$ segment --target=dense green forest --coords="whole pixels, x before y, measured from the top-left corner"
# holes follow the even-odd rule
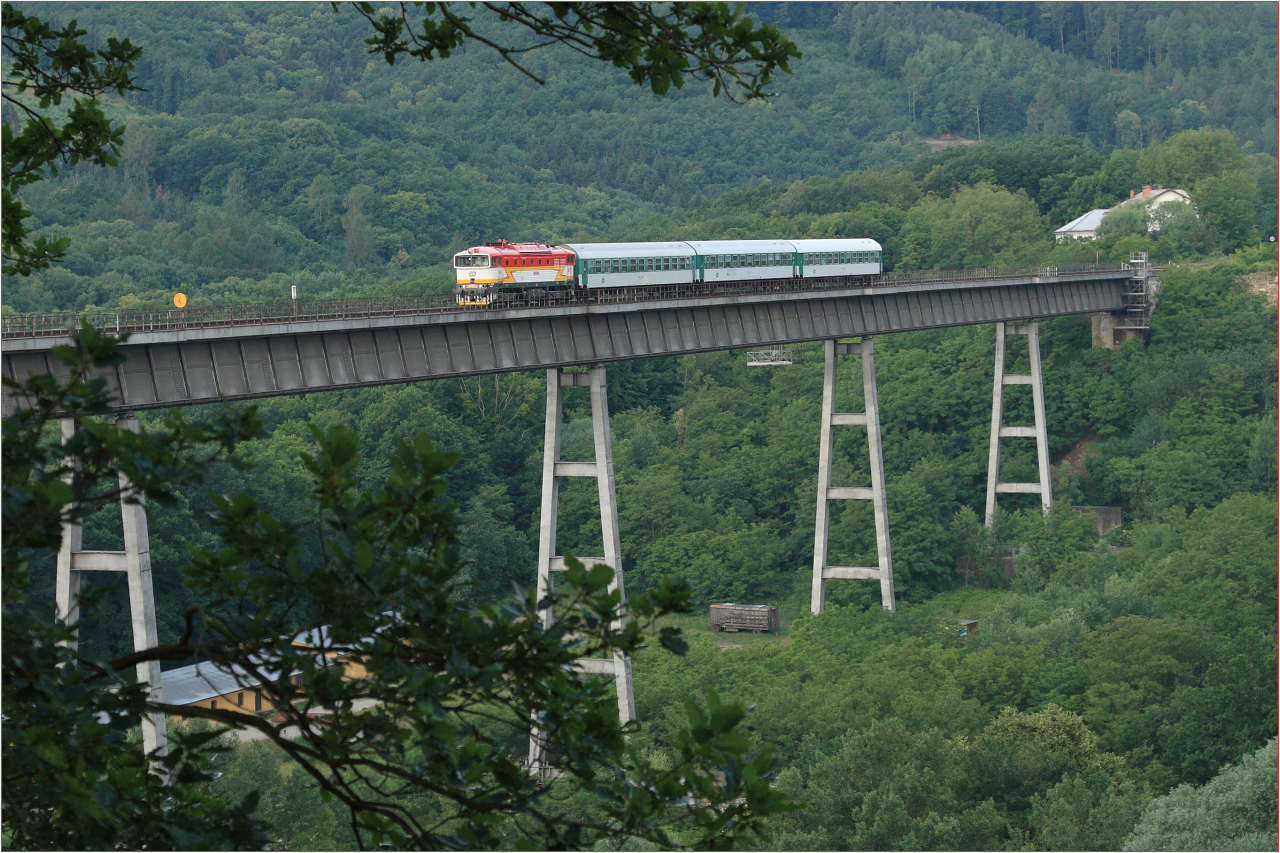
[[[979,521],[985,486],[994,332],[989,326],[882,336],[876,346],[899,613],[885,614],[869,584],[833,582],[822,617],[807,616],[821,385],[820,346],[805,345],[791,368],[748,368],[740,354],[720,353],[610,365],[610,399],[627,583],[641,589],[671,572],[687,577],[705,598],[781,604],[783,632],[725,642],[690,618],[688,656],[642,655],[634,667],[643,743],[657,755],[669,748],[685,696],[708,687],[754,704],[753,723],[784,769],[780,783],[807,807],[775,822],[775,844],[788,849],[1072,849],[1204,845],[1179,830],[1200,809],[1246,845],[1259,844],[1212,805],[1265,777],[1266,759],[1248,758],[1276,735],[1277,307],[1240,284],[1249,273],[1276,273],[1276,7],[1268,5],[1050,4],[751,5],[798,42],[805,55],[768,104],[736,106],[689,88],[660,99],[565,53],[532,60],[549,82],[540,88],[476,47],[441,63],[388,65],[363,53],[361,18],[323,5],[36,6],[53,20],[76,16],[95,38],[126,34],[145,49],[138,92],[111,107],[129,126],[119,169],[76,168],[28,192],[41,229],[73,237],[66,264],[5,285],[4,312],[163,304],[181,288],[195,305],[285,297],[441,293],[453,287],[448,254],[486,239],[674,239],[785,236],[870,236],[896,270],[1126,259],[1139,250],[1167,268],[1148,341],[1093,350],[1088,317],[1041,324],[1056,509],[1047,517],[1014,495],[990,532]],[[304,518],[301,454],[313,447],[308,425],[350,424],[362,437],[367,481],[380,482],[395,443],[425,428],[439,447],[462,454],[448,479],[466,521],[474,597],[491,599],[533,579],[540,483],[544,376],[515,375],[266,400],[267,437],[249,447],[250,472],[227,469],[175,506],[150,511],[160,639],[176,636],[192,593],[178,582],[187,545],[212,547],[207,494],[246,491],[285,518]],[[344,820],[264,745],[250,745],[228,763],[221,790],[262,787],[265,816],[288,849],[350,845]],[[1110,217],[1101,240],[1055,246],[1051,231],[1084,211],[1116,204],[1147,183],[1190,191],[1189,215]],[[594,490],[575,482],[561,492],[561,547],[580,554],[600,549]],[[869,507],[853,502],[833,514],[832,559],[865,560],[875,551]],[[837,482],[869,480],[861,430],[837,431]],[[591,457],[587,397],[568,396],[565,457]],[[85,637],[107,650],[127,647],[124,591]],[[1034,451],[1006,441],[1002,466],[1011,479],[1033,479]],[[1077,506],[1121,506],[1125,525],[1102,538]],[[85,547],[113,548],[119,519],[104,513],[87,527]],[[984,142],[931,152],[925,141],[946,132]],[[1011,397],[1009,420],[1030,420],[1029,397]],[[961,638],[957,618],[979,619],[978,634]],[[961,559],[979,570],[968,582],[955,571]]]
[[[1179,170],[1140,168],[1137,153],[1182,131],[1211,126],[1232,132],[1246,173],[1274,175],[1277,101],[1270,66],[1276,51],[1276,9],[1264,4],[1218,4],[1202,10],[1161,5],[1057,4],[1035,7],[916,5],[763,4],[752,10],[784,27],[806,54],[794,73],[776,81],[776,98],[742,108],[689,86],[658,99],[619,74],[566,51],[536,54],[530,60],[548,82],[539,87],[481,48],[469,47],[444,62],[387,64],[364,53],[362,17],[324,5],[32,6],[55,22],[75,15],[95,39],[127,35],[144,46],[137,91],[115,107],[129,128],[121,169],[75,169],[30,191],[30,202],[44,228],[73,236],[73,251],[64,267],[7,287],[4,305],[22,311],[159,302],[180,288],[198,305],[209,300],[280,298],[296,283],[303,295],[420,291],[448,279],[438,265],[455,250],[489,238],[560,240],[634,235],[656,215],[698,207],[730,190],[764,186],[766,195],[781,195],[796,180],[906,164],[927,148],[920,140],[946,133],[983,140],[1072,138],[1081,145],[1024,163],[1025,176],[998,175],[999,184],[1028,190],[1050,230],[1093,206],[1117,200],[1142,183],[1208,177]],[[948,196],[947,173],[920,187]],[[828,197],[823,213],[853,209]]]

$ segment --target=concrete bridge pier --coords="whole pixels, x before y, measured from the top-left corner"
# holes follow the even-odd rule
[[[149,548],[149,537],[144,495],[136,492],[127,476],[122,471],[119,475],[120,499],[125,551],[87,551],[82,549],[82,524],[64,523],[61,547],[57,558],[56,599],[58,617],[74,630],[79,619],[79,599],[82,573],[93,571],[120,572],[126,575],[129,594],[134,650],[141,651],[158,646],[158,640]],[[163,713],[143,714],[141,725],[144,752],[149,755],[163,756],[167,754],[166,722]],[[137,664],[136,681],[147,687],[153,701],[162,701],[161,669],[158,661]],[[66,418],[61,421],[62,440],[64,444],[74,436],[76,428],[75,419]],[[138,421],[131,413],[117,419],[117,428],[138,432]],[[69,482],[74,473],[69,471],[63,478]]]
[[[891,612],[896,609],[894,590],[878,400],[875,371],[873,338],[865,335],[859,344],[848,344],[825,340],[824,376],[811,606],[813,614],[822,613],[825,602],[825,584],[828,579],[866,579],[879,580],[883,607]],[[829,528],[829,501],[835,499],[872,500],[879,564],[874,567],[843,567],[827,565]],[[864,425],[867,429],[872,487],[831,487],[831,476],[833,442],[832,427],[839,425]],[[835,413],[835,401],[838,355],[859,355],[862,367],[865,413]]]
[[[1048,513],[1052,505],[1052,490],[1038,329],[1038,321],[1033,320],[1025,324],[997,323],[992,419],[985,515],[986,526],[993,525],[997,494],[1040,494],[1043,511]],[[1000,482],[1000,439],[1014,437],[1035,438],[1037,443],[1039,481],[1030,483]],[[1031,385],[1033,400],[1034,426],[1003,426],[1004,388],[1010,385]],[[1010,374],[1005,372],[1007,335],[1025,335],[1028,339],[1030,374]]]
[[[614,627],[620,629],[626,624],[626,598],[623,576],[616,491],[612,451],[605,367],[597,365],[587,373],[566,373],[558,367],[547,371],[547,399],[537,585],[539,602],[548,597],[553,589],[554,572],[565,571],[564,556],[556,554],[557,517],[560,481],[565,477],[591,477],[597,480],[604,556],[579,558],[585,567],[602,564],[612,567],[615,575],[609,589],[621,592],[621,611]],[[586,387],[590,392],[595,454],[594,462],[574,462],[561,460],[561,442],[563,423],[563,388]],[[585,673],[614,676],[620,719],[625,724],[636,717],[630,657],[617,652],[612,659],[594,658],[578,660],[578,667]],[[531,732],[528,767],[547,776],[547,735],[535,726]],[[544,629],[553,623],[553,611],[548,607],[542,611]]]

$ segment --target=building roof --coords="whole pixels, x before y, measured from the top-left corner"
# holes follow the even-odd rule
[[[1193,202],[1190,195],[1186,190],[1171,188],[1160,188],[1150,189],[1144,187],[1145,192],[1138,192],[1130,198],[1123,200],[1115,207],[1119,207],[1134,203],[1166,202],[1175,200],[1189,203]]]
[[[204,662],[162,672],[163,702],[175,705],[186,705],[214,698],[241,689],[252,689],[261,683],[240,667],[234,666],[229,670],[222,669],[209,662]]]
[[[1055,234],[1067,235],[1076,233],[1095,232],[1110,209],[1094,209],[1055,230]]]

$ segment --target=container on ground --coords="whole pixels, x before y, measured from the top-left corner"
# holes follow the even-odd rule
[[[746,605],[730,603],[710,604],[710,622],[713,630],[730,632],[749,631],[753,633],[776,631],[779,627],[778,607],[771,605]]]

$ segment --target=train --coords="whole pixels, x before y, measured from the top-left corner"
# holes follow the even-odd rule
[[[882,270],[882,246],[872,239],[751,240],[616,243],[576,243],[554,246],[537,243],[512,243],[505,240],[468,248],[452,258],[457,276],[457,300],[459,304],[488,304],[551,292],[686,284],[705,282],[879,275]]]

